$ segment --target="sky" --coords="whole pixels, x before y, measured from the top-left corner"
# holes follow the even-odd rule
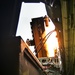
[[[24,41],[26,41],[28,37],[28,39],[33,39],[31,31],[30,22],[32,22],[32,18],[43,17],[46,15],[47,15],[46,9],[45,8],[45,4],[43,3],[26,3],[22,2],[21,10],[20,13],[18,25],[17,29],[16,36],[21,36]]]

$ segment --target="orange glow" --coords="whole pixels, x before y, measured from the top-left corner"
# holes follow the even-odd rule
[[[58,48],[58,39],[56,37],[57,34],[55,30],[53,33],[52,31],[52,33],[47,40],[45,44],[47,53],[47,57],[54,57],[54,50]],[[48,27],[45,26],[45,35],[46,35],[51,31],[55,29],[55,27],[51,20],[50,21]]]

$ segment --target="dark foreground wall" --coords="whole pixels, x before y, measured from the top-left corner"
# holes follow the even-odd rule
[[[19,59],[20,45],[20,37],[13,37],[11,38],[5,38],[1,40],[0,41],[0,74],[3,75],[19,75],[19,69],[18,71],[19,67]]]
[[[18,22],[19,16],[21,5],[21,0],[9,0],[5,1],[7,0],[2,0],[0,3],[0,38],[3,37],[1,38],[11,36],[15,36],[16,31]]]

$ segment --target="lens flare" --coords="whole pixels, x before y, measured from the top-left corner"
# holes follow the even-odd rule
[[[57,34],[56,31],[52,32],[52,35],[51,33],[45,44],[46,51],[47,53],[47,57],[54,57],[55,55],[54,54],[54,50],[58,48],[58,40],[56,36]],[[55,27],[51,20],[50,20],[49,24],[46,28],[46,24],[45,27],[45,31],[44,35],[46,35],[51,31],[55,29]]]

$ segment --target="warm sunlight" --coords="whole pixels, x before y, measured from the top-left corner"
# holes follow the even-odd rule
[[[47,56],[50,57],[54,57],[55,55],[54,54],[54,50],[58,48],[58,39],[56,37],[57,34],[56,31],[51,32],[51,31],[55,29],[55,27],[51,20],[50,21],[48,26],[45,25],[45,35],[47,35],[50,31],[50,36],[49,37],[46,42],[45,47],[46,45]]]

